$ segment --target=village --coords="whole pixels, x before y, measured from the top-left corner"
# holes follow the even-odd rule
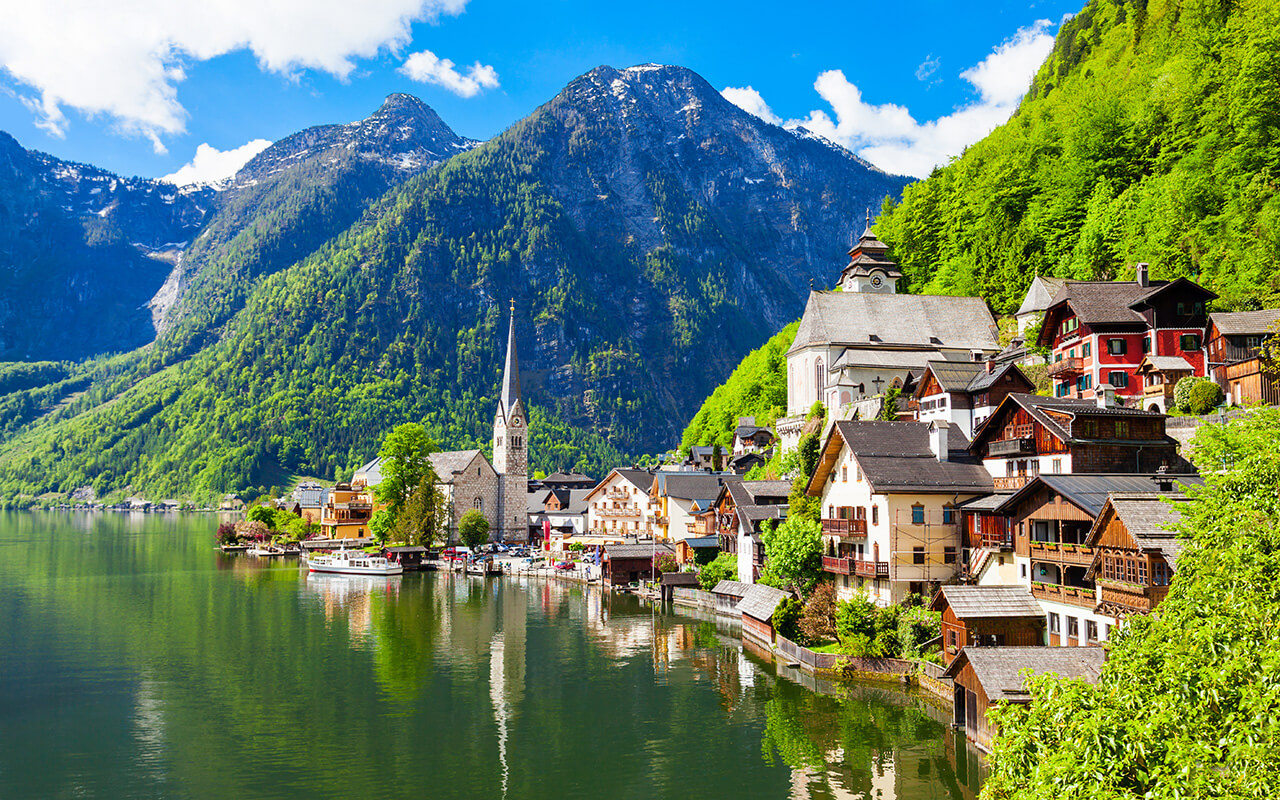
[[[1209,314],[1213,293],[1187,279],[1152,280],[1144,263],[1130,281],[1075,281],[1035,277],[1016,317],[1016,333],[1001,346],[997,323],[982,298],[898,294],[899,271],[867,224],[833,290],[812,292],[787,357],[787,415],[766,424],[740,417],[731,448],[702,444],[653,466],[614,469],[600,480],[574,472],[529,479],[526,424],[512,311],[490,459],[479,449],[429,454],[447,509],[440,543],[387,545],[371,538],[384,463],[374,458],[337,486],[303,483],[276,505],[321,531],[300,545],[308,553],[367,546],[406,568],[463,568],[483,556],[456,546],[463,517],[478,512],[490,523],[484,574],[526,572],[640,594],[739,621],[744,642],[789,664],[822,672],[877,673],[916,682],[953,708],[954,724],[983,749],[997,733],[986,712],[993,704],[1027,702],[1023,671],[1096,681],[1111,639],[1132,617],[1155,610],[1176,578],[1180,541],[1172,528],[1200,478],[1181,453],[1198,424],[1280,401],[1260,352],[1280,310]],[[863,623],[887,609],[925,619],[925,636],[911,643],[858,640],[839,608],[863,608]],[[771,547],[785,532],[792,550],[801,541],[803,566],[770,564]]]

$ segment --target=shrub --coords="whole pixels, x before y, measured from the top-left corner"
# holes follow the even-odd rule
[[[1198,376],[1187,376],[1182,379],[1175,385],[1174,396],[1174,404],[1177,409],[1185,412],[1190,410],[1190,397],[1192,389],[1199,383],[1207,382],[1206,378]]]
[[[667,553],[660,553],[655,556],[654,563],[656,570],[661,573],[676,572],[680,569],[674,555]]]
[[[780,602],[773,613],[772,620],[774,629],[778,634],[803,645],[803,642],[798,640],[803,638],[798,627],[798,622],[803,610],[802,604],[794,598],[788,597]]]
[[[237,541],[238,537],[234,523],[228,522],[224,522],[218,526],[216,534],[216,540],[219,545],[229,545],[233,544]]]
[[[834,585],[829,581],[819,583],[806,603],[798,624],[800,631],[808,643],[815,644],[836,640],[836,624],[835,620],[836,600]]]
[[[1204,380],[1193,385],[1190,392],[1188,405],[1191,412],[1197,415],[1207,414],[1224,401],[1224,395],[1220,387],[1212,381]]]
[[[490,524],[484,514],[477,509],[473,508],[463,514],[458,524],[459,538],[462,544],[473,550],[487,541],[489,536]]]
[[[702,566],[698,573],[701,586],[705,590],[710,591],[722,580],[737,580],[737,555],[721,552],[710,562]]]

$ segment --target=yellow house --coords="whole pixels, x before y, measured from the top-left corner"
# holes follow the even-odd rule
[[[322,501],[320,522],[323,534],[329,539],[364,538],[370,536],[369,522],[375,510],[375,502],[372,491],[361,481],[350,483],[338,483]]]

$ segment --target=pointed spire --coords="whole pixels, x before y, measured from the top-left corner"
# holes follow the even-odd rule
[[[500,411],[504,417],[509,414],[515,405],[520,399],[520,385],[518,359],[516,347],[514,312],[515,304],[512,298],[510,310],[509,330],[502,390]]]
[[[864,238],[872,235],[870,228],[870,218],[869,207],[867,207],[866,210],[865,224],[863,236]]]

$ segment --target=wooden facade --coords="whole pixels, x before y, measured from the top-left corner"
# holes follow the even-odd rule
[[[950,665],[963,647],[996,646],[1033,646],[1045,644],[1045,619],[1042,615],[1011,618],[958,618],[950,606],[944,602],[940,604],[941,610],[941,632],[943,664]]]
[[[988,719],[988,712],[992,703],[971,664],[963,662],[957,669],[953,677],[954,724],[963,729],[967,738],[988,751],[998,731],[998,727]]]
[[[1089,573],[1098,585],[1098,611],[1120,618],[1139,613],[1148,613],[1156,608],[1168,593],[1175,569],[1163,555],[1141,548],[1109,501],[1098,518],[1091,538],[1093,557]]]

